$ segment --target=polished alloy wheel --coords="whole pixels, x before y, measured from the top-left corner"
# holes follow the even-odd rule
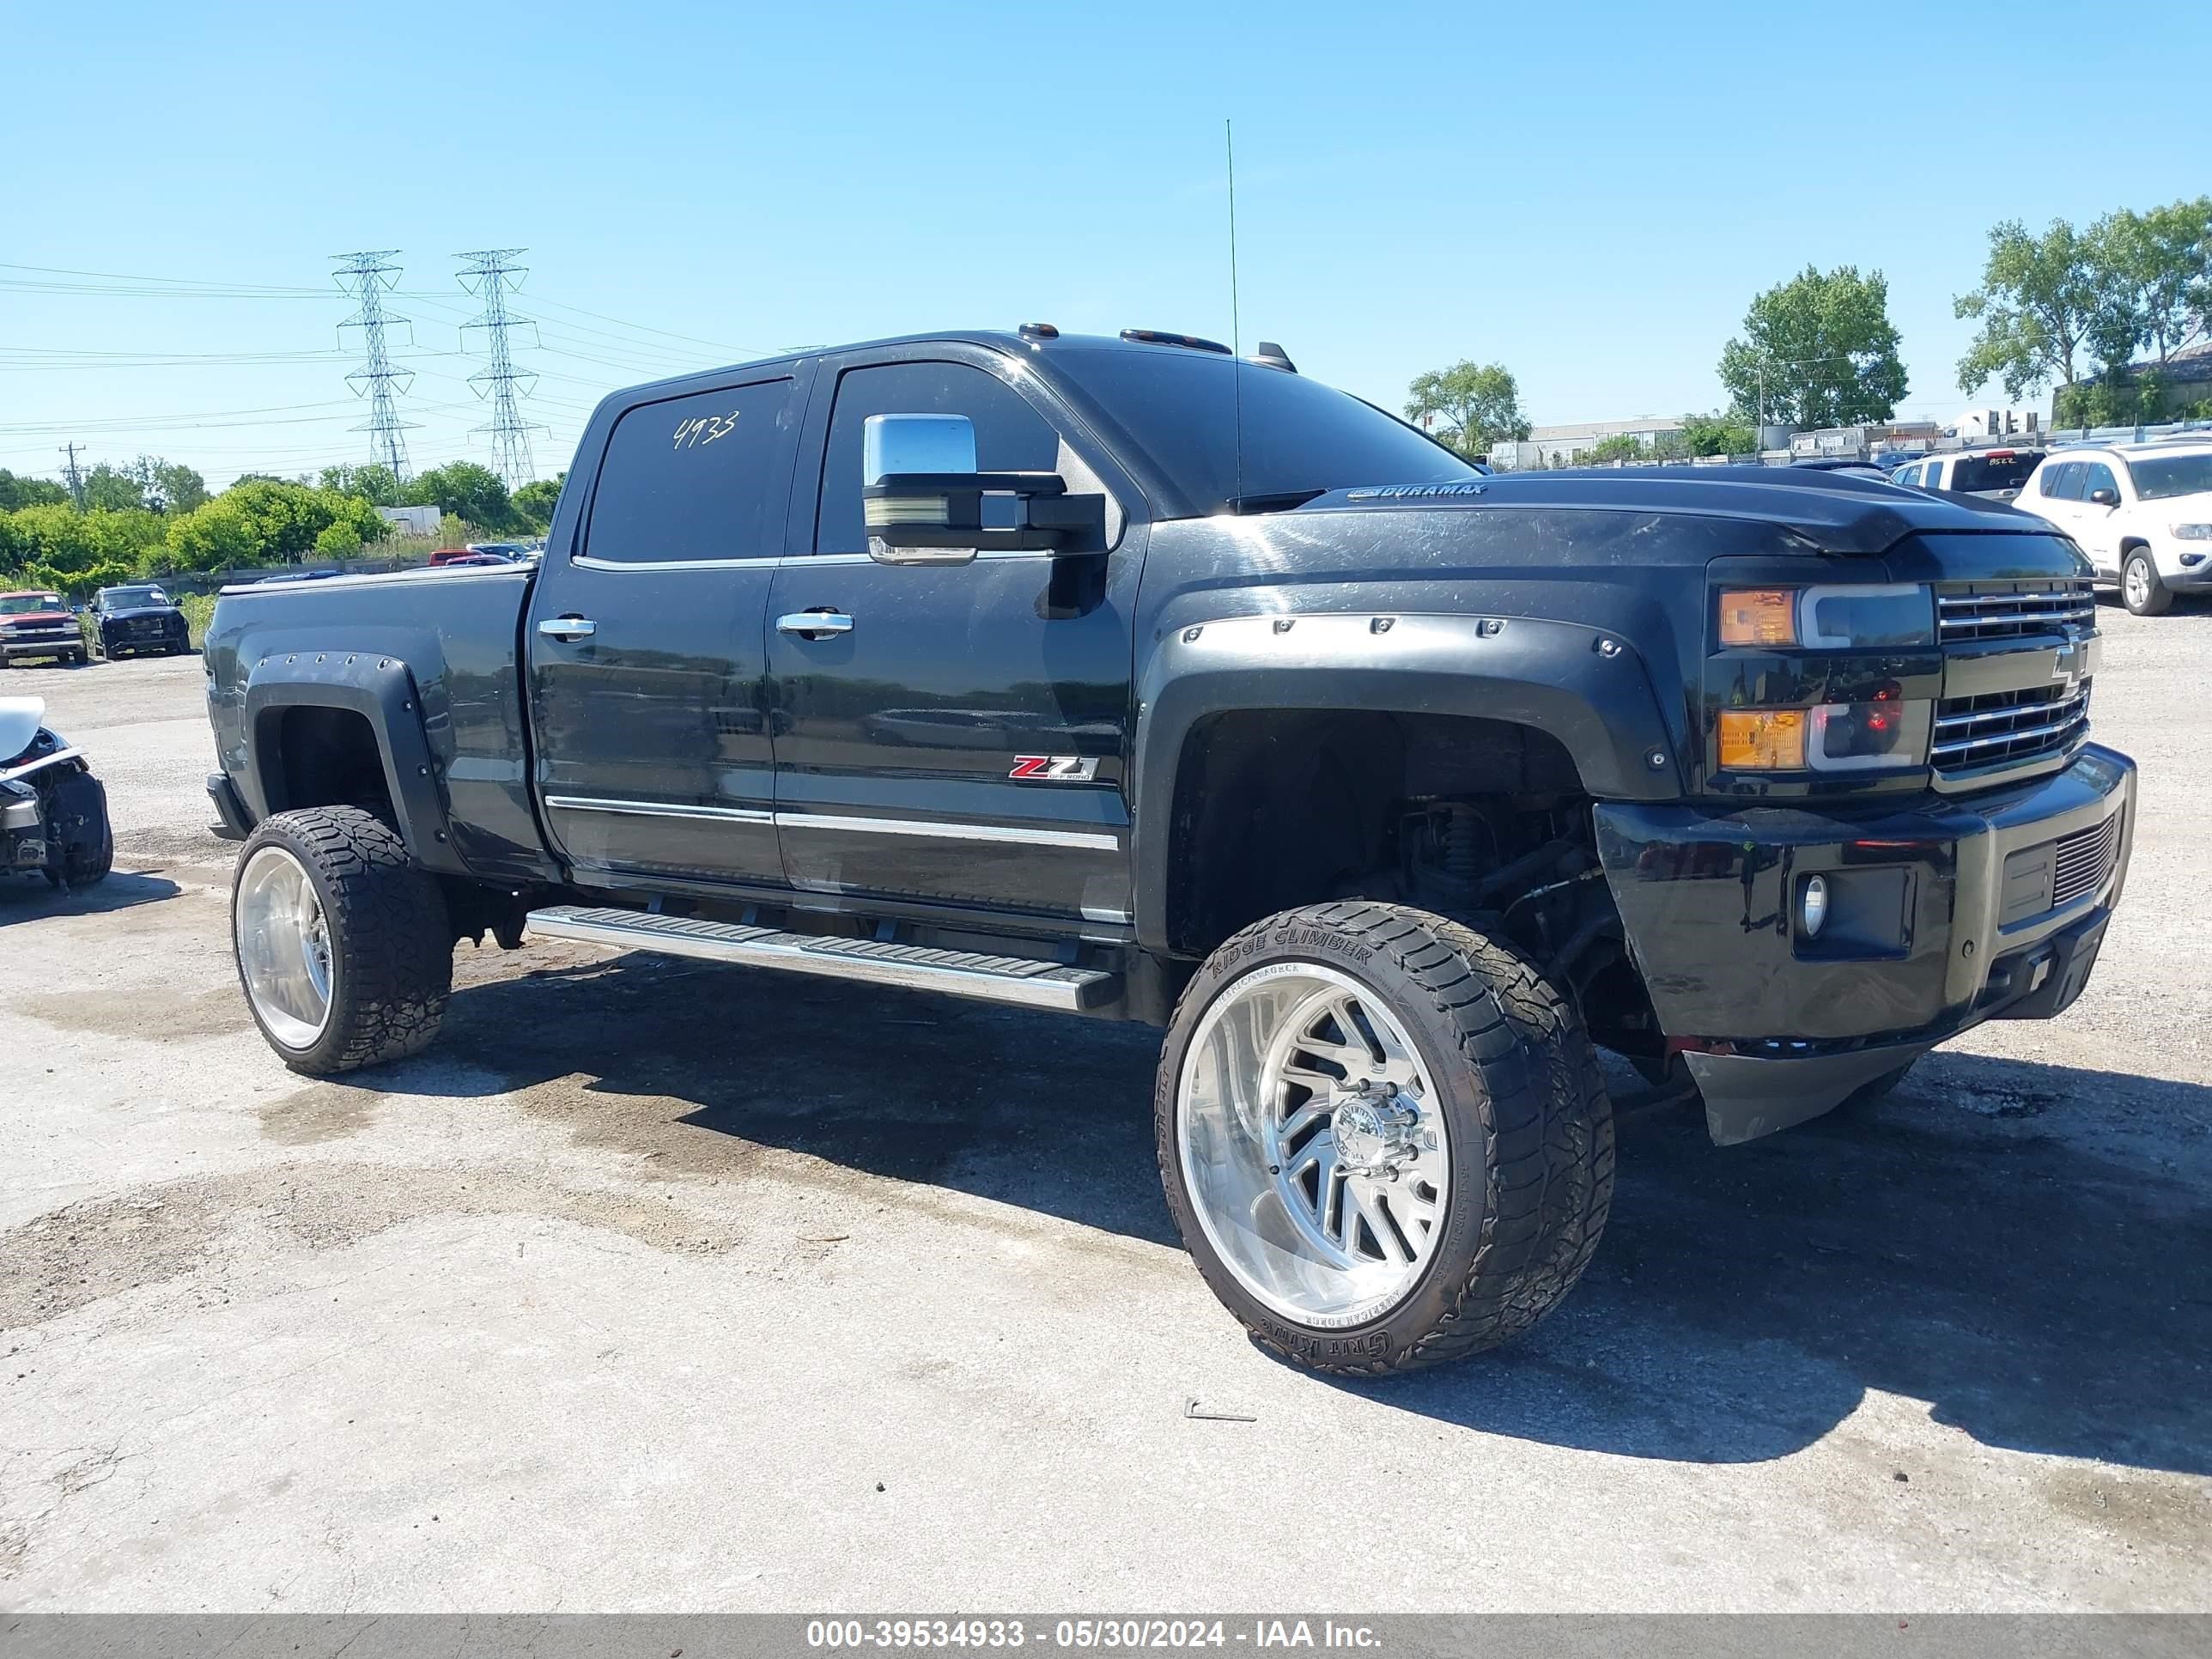
[[[1370,988],[1322,963],[1288,962],[1261,968],[1234,981],[1208,1009],[1188,1050],[1176,1097],[1177,1143],[1192,1206],[1212,1249],[1249,1292],[1282,1316],[1310,1326],[1341,1328],[1381,1316],[1413,1291],[1430,1263],[1448,1210],[1449,1149],[1446,1129],[1425,1066],[1401,1023]]]
[[[2151,593],[2149,565],[2147,560],[2138,556],[2129,560],[2124,571],[2125,597],[2130,609],[2140,610],[2148,604]]]
[[[305,1048],[315,1042],[330,1019],[332,956],[328,923],[314,887],[300,861],[282,847],[266,846],[255,852],[239,878],[234,908],[236,944],[246,992],[270,1035],[288,1048]]]

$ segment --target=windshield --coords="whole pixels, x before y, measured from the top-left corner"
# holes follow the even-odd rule
[[[164,591],[157,586],[111,588],[103,596],[103,604],[106,608],[117,609],[167,605],[169,601]]]
[[[2005,455],[1964,455],[1953,463],[1951,489],[1964,492],[2017,490],[2022,487],[2041,458],[2039,453],[2015,453]]]
[[[2212,492],[2212,452],[2130,459],[2126,463],[2139,499],[2151,500]]]
[[[1102,415],[1168,474],[1189,513],[1204,516],[1241,500],[1247,508],[1292,506],[1327,489],[1358,485],[1452,482],[1482,477],[1475,468],[1414,428],[1351,396],[1292,373],[1237,362],[1224,355],[1171,347],[1133,349],[1073,347],[1055,350],[1052,357]]]
[[[61,610],[64,608],[60,597],[52,594],[19,594],[0,597],[0,616],[16,616]]]

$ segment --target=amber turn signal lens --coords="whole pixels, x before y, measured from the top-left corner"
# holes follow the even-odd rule
[[[1793,646],[1797,643],[1796,594],[1791,590],[1723,590],[1720,595],[1720,642],[1724,646]]]
[[[1718,715],[1719,766],[1724,769],[1802,769],[1806,765],[1806,712],[1800,710],[1723,710]]]

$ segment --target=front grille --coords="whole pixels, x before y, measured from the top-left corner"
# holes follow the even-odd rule
[[[2086,731],[2091,683],[2086,678],[2070,690],[2063,683],[2022,690],[1945,699],[1938,702],[1930,758],[1938,772],[1960,772],[1999,763],[2022,763],[2063,751]]]
[[[2093,631],[2095,625],[2095,604],[2091,583],[2086,580],[2057,580],[2021,586],[2021,591],[1938,594],[1939,637],[1943,645],[2065,632],[2069,625]]]
[[[2120,845],[2121,816],[2116,814],[2101,823],[2061,838],[2055,843],[2051,908],[2060,908],[2098,890],[2112,871]]]

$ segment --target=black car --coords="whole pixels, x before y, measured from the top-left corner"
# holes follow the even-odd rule
[[[102,588],[96,592],[93,605],[94,635],[100,655],[111,659],[142,653],[175,654],[189,649],[189,629],[185,616],[159,586],[142,585]]]

